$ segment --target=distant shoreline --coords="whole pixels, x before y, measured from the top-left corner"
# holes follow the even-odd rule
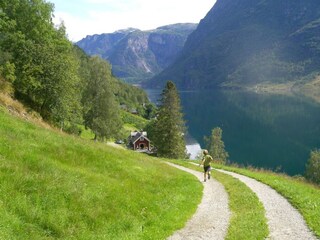
[[[320,104],[320,79],[317,79],[313,81],[305,84],[290,83],[282,84],[258,84],[254,86],[249,87],[245,87],[244,89],[250,91],[260,94],[273,94],[288,95],[295,96],[293,95],[302,96],[311,99],[316,102]]]
[[[280,83],[279,84],[266,82],[253,85],[249,86],[242,86],[237,84],[231,83],[222,84],[221,88],[226,90],[233,89],[242,90],[252,92],[259,94],[267,94],[271,95],[273,94],[277,95],[298,96],[307,98],[319,104],[320,104],[320,76],[311,81],[306,83],[302,82],[298,82]]]
[[[226,84],[214,89],[216,90],[220,89],[221,90],[242,90],[252,92],[259,94],[272,94],[292,96],[298,96],[305,97],[314,101],[320,105],[320,76],[312,81],[305,83],[301,83],[293,82],[277,84],[271,83],[262,83],[249,86],[242,86],[235,84]],[[135,86],[140,88],[147,92],[149,90],[155,90],[159,91],[159,95],[161,93],[161,89],[155,88],[144,88],[143,86],[136,84]],[[203,89],[192,90],[188,89],[179,89],[179,92],[187,92],[202,91]],[[206,89],[206,91],[210,91],[210,89]]]

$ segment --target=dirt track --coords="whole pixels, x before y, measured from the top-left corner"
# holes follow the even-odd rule
[[[167,239],[172,240],[183,240],[187,239],[194,240],[224,239],[226,235],[231,213],[228,206],[228,196],[224,188],[220,183],[213,179],[207,180],[207,182],[203,182],[203,173],[172,164],[168,163],[170,165],[195,175],[204,185],[203,198],[195,214],[186,224],[184,228],[176,232]],[[262,183],[248,177],[235,173],[222,170],[217,170],[232,176],[243,182],[256,194],[266,210],[266,216],[268,223],[270,233],[268,239],[277,240],[318,240],[309,229],[300,213],[294,208],[290,204],[287,200],[270,187]]]
[[[204,240],[211,239],[224,240],[227,231],[229,220],[231,214],[228,205],[228,196],[222,184],[213,179],[207,180],[207,182],[203,182],[203,175],[202,173],[172,164],[170,165],[192,174],[196,176],[203,183],[204,187],[203,194],[203,198],[196,212],[192,218],[187,222],[184,228],[176,232],[167,239],[172,240]]]

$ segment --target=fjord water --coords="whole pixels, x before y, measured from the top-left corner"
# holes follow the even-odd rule
[[[310,151],[316,148],[320,148],[320,104],[311,101],[302,97],[270,94],[258,94],[253,92],[226,90],[216,90],[212,91],[180,91],[181,101],[189,134],[204,148],[204,144],[203,137],[209,135],[214,127],[220,127],[223,131],[223,139],[226,149],[230,156],[230,160],[239,164],[248,165],[285,172],[291,175],[299,174],[303,174],[305,169],[305,165],[309,157]],[[155,102],[159,98],[160,90],[146,90],[151,101]]]

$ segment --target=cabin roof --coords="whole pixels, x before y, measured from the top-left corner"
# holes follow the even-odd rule
[[[147,132],[131,132],[131,142],[134,143],[136,142],[142,137],[145,139],[149,142],[151,141],[147,138]]]

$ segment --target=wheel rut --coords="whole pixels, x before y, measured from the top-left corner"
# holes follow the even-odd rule
[[[202,182],[203,178],[203,173],[170,163],[167,164],[194,175],[204,184],[203,197],[196,212],[190,220],[186,223],[185,227],[175,232],[168,240],[191,240],[224,239],[227,233],[231,213],[228,204],[228,195],[222,184],[213,179],[206,182]],[[296,209],[282,196],[269,186],[258,181],[240,174],[219,169],[214,170],[230,175],[246,184],[257,196],[265,209],[270,233],[267,239],[278,240],[316,240],[318,239],[308,227],[305,221],[297,209]]]
[[[196,212],[190,220],[186,224],[184,228],[177,231],[171,236],[167,240],[206,240],[210,239],[223,240],[226,235],[230,217],[231,213],[228,206],[229,201],[228,199],[228,195],[224,188],[222,184],[217,181],[213,179],[207,180],[207,182],[203,182],[203,174],[199,172],[183,167],[174,164],[168,163],[170,165],[194,175],[203,183],[204,187],[202,200],[198,207]]]
[[[239,174],[227,171],[215,169],[216,170],[223,173],[228,174],[238,179],[244,183],[256,194],[263,205],[265,209],[270,233],[267,239],[278,240],[315,240],[317,239],[313,233],[309,229],[300,213],[282,196],[269,186],[260,182],[256,180]]]

